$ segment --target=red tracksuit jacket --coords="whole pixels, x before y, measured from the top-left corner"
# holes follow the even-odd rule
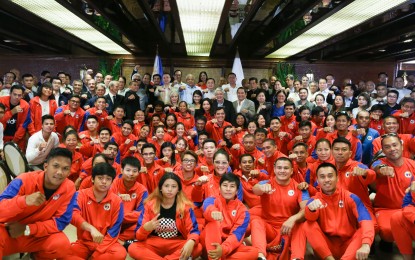
[[[38,237],[44,237],[62,231],[68,225],[72,215],[74,204],[76,198],[75,193],[75,187],[72,181],[66,179],[49,199],[40,206],[26,206],[25,196],[39,191],[44,194],[43,182],[45,173],[42,171],[35,171],[22,174],[10,183],[4,192],[0,196],[0,223],[11,222],[18,222],[29,226],[31,235]]]
[[[220,222],[222,231],[221,234],[223,242],[221,244],[222,248],[223,256],[226,256],[242,244],[246,231],[250,221],[250,215],[247,209],[241,201],[237,199],[232,200],[227,203],[225,199],[220,195],[216,197],[210,197],[205,200],[203,204],[204,217],[207,222],[215,221],[211,216],[212,211],[217,211],[221,212],[223,216],[223,220]]]
[[[100,203],[96,201],[93,191],[93,187],[76,192],[77,194],[77,200],[76,200],[71,224],[77,227],[77,238],[89,246],[95,246],[95,251],[99,252],[100,254],[105,253],[108,248],[115,243],[118,243],[118,237],[123,219],[124,215],[124,208],[121,199],[115,194],[109,191],[107,195]],[[93,242],[90,232],[81,229],[81,224],[85,221],[94,226],[100,233],[105,235],[101,245]]]
[[[65,105],[58,108],[55,113],[56,128],[56,132],[62,135],[63,131],[66,126],[71,125],[76,128],[79,132],[83,119],[85,111],[81,108],[78,108],[73,117],[71,114],[65,115],[64,112],[65,110],[69,110],[69,105]]]
[[[117,195],[122,194],[129,194],[132,201],[123,201],[124,207],[124,214],[123,225],[127,225],[136,224],[138,218],[144,208],[144,204],[143,201],[148,197],[148,193],[146,187],[136,181],[131,189],[127,190],[123,182],[123,178],[116,178],[112,183],[110,191]]]
[[[394,165],[386,158],[381,159],[376,161],[372,164],[372,169],[373,169],[380,164],[385,164],[394,168],[395,173],[394,177],[381,176],[377,176],[376,181],[376,190],[377,188],[376,196],[374,202],[374,208],[393,209],[401,209],[402,205],[402,201],[405,195],[405,191],[410,185],[414,178],[415,170],[415,161],[410,159],[404,158],[404,162],[402,166],[398,167]]]
[[[23,112],[19,113],[17,113],[16,132],[14,136],[13,141],[17,143],[17,141],[22,139],[25,135],[28,127],[31,121],[31,117],[30,116],[31,114],[29,105],[25,100],[21,99],[19,104],[20,106],[23,110]],[[6,109],[5,113],[3,117],[0,121],[3,124],[4,128],[7,126],[7,121],[13,117],[12,113],[10,109],[10,96],[3,96],[5,97],[0,97],[0,103],[4,104],[6,108]]]
[[[28,127],[28,132],[32,135],[42,129],[42,119],[41,121],[42,115],[42,109],[41,105],[39,101],[39,98],[40,97],[36,96],[30,100],[30,110],[31,122]],[[58,107],[57,103],[54,99],[50,99],[49,102],[49,114],[53,116],[55,113]]]
[[[185,240],[189,240],[191,239],[195,241],[195,244],[198,244],[199,240],[200,233],[196,219],[193,209],[188,206],[186,206],[183,214],[177,211],[176,214],[176,226],[178,230]],[[146,202],[144,209],[141,213],[139,219],[138,217],[136,236],[137,240],[141,241],[145,241],[152,231],[149,232],[144,229],[143,225],[152,219],[157,215],[153,210],[154,206],[154,200]]]
[[[242,187],[243,193],[243,199],[244,201],[248,206],[250,208],[261,205],[261,200],[260,196],[254,194],[253,192],[253,188],[258,182],[269,179],[269,176],[263,172],[260,172],[260,173],[257,178],[254,179],[249,177],[249,179],[244,176],[243,175],[241,170],[235,170],[234,173],[236,175],[240,178],[240,182]]]
[[[316,199],[320,199],[325,206],[325,208],[311,212],[307,206],[305,212],[305,218],[309,221],[317,221],[321,229],[327,236],[331,237],[333,236],[342,238],[343,241],[346,241],[354,235],[359,226],[362,228],[362,243],[372,244],[375,235],[374,228],[370,215],[368,211],[360,199],[355,194],[338,187],[334,194],[330,195],[326,195],[321,192],[318,193],[308,201],[308,204]]]

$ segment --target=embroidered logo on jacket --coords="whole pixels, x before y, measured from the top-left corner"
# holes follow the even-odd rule
[[[110,203],[106,203],[104,206],[104,210],[108,211],[109,209],[110,211]]]

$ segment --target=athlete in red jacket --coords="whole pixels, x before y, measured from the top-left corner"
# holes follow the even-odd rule
[[[263,152],[258,150],[255,146],[255,139],[254,135],[250,134],[247,134],[243,137],[242,146],[239,144],[234,144],[230,150],[231,153],[234,159],[234,169],[238,169],[239,167],[239,160],[240,156],[244,154],[248,154],[252,155],[255,159],[254,164],[255,162],[255,168],[260,169],[264,169],[265,167],[265,156]]]
[[[278,150],[284,154],[288,154],[288,150],[287,145],[290,140],[291,140],[293,136],[288,132],[285,132],[281,130],[281,120],[277,117],[271,118],[269,132],[267,136],[267,138],[272,139],[274,140],[277,146]]]
[[[143,185],[136,181],[141,167],[138,159],[134,157],[126,157],[122,162],[121,166],[122,168],[121,172],[122,176],[121,178],[115,178],[110,190],[117,195],[123,200],[124,208],[124,217],[119,238],[127,249],[130,242],[135,238],[135,229],[138,218],[144,208],[144,201],[148,196],[147,189]]]
[[[401,210],[402,202],[405,195],[405,191],[409,186],[414,177],[415,169],[415,161],[402,157],[402,143],[397,134],[391,134],[382,138],[382,150],[386,157],[374,162],[371,167],[377,173],[376,182],[376,196],[374,202],[375,213],[379,227],[379,234],[382,239],[389,242],[393,242],[393,238],[391,230],[390,220],[393,214]]]
[[[112,183],[116,175],[115,171],[111,165],[107,163],[98,163],[93,169],[92,175],[93,179],[93,187],[81,190],[77,194],[77,199],[71,223],[77,228],[77,234],[78,240],[71,245],[71,253],[65,259],[94,259],[114,259],[125,260],[127,253],[123,246],[118,241],[120,231],[124,215],[124,207],[121,199],[115,194],[109,191]]]
[[[128,251],[131,257],[135,259],[146,259],[150,260],[159,259],[188,259],[191,255],[194,259],[202,254],[202,247],[199,243],[199,237],[200,233],[192,206],[192,202],[188,200],[182,191],[182,186],[179,178],[173,173],[170,172],[163,175],[158,184],[156,189],[148,198],[145,204],[144,209],[138,219],[136,236],[137,242],[130,245]]]
[[[394,117],[398,118],[400,126],[400,130],[399,133],[402,134],[415,134],[415,100],[411,98],[403,98],[400,103],[401,107],[401,110],[398,110],[392,114]]]
[[[242,244],[250,219],[250,215],[243,203],[236,198],[240,183],[239,178],[235,175],[231,173],[222,176],[220,182],[220,196],[210,197],[205,200],[203,204],[204,216],[207,222],[206,226],[201,236],[201,243],[203,244],[209,259],[256,259],[258,255],[257,249],[251,246],[246,246]]]
[[[269,175],[262,171],[254,168],[254,159],[252,155],[248,154],[244,154],[239,157],[239,165],[240,169],[234,170],[234,174],[238,176],[240,180],[243,192],[243,201],[248,207],[251,215],[259,215],[260,217],[261,211],[261,198],[257,195],[253,193],[253,188],[258,182],[269,179]]]
[[[415,237],[415,202],[414,197],[415,193],[415,182],[412,182],[410,189],[406,194],[403,201],[402,211],[399,211],[392,215],[391,221],[392,233],[400,252],[403,256],[403,260],[413,260],[413,252],[412,243]]]
[[[272,177],[274,176],[274,169],[275,161],[279,158],[283,157],[287,157],[286,155],[280,152],[277,148],[275,141],[272,139],[266,139],[263,143],[263,151],[266,158],[265,159],[265,169],[268,173],[269,176]]]
[[[69,103],[70,104],[62,106],[57,109],[55,114],[56,128],[56,132],[62,135],[63,135],[63,131],[66,126],[70,125],[72,126],[79,131],[80,128],[83,120],[84,115],[84,111],[80,106],[81,99],[80,97],[75,95],[70,98]]]
[[[216,144],[217,142],[218,144],[219,140],[223,139],[223,129],[227,126],[232,126],[230,122],[225,121],[225,111],[223,107],[218,107],[215,113],[215,118],[207,122],[205,128],[206,132],[208,132],[211,138],[215,140]]]
[[[258,249],[258,258],[271,257],[280,254],[280,259],[294,259],[296,258],[303,259],[305,252],[305,240],[300,231],[300,224],[304,219],[304,209],[306,202],[309,198],[309,194],[306,190],[300,191],[297,187],[298,183],[294,181],[291,177],[293,170],[292,162],[287,157],[281,157],[276,160],[274,170],[275,174],[267,181],[262,181],[253,187],[253,193],[261,197],[262,214],[261,217],[254,217],[251,222],[251,229],[252,245]],[[291,246],[291,258],[288,254]]]
[[[35,257],[41,259],[53,259],[63,257],[67,255],[70,249],[70,244],[66,235],[62,232],[68,224],[72,217],[73,205],[75,198],[75,188],[72,181],[66,178],[70,175],[71,154],[67,149],[59,148],[54,148],[49,154],[47,161],[44,165],[44,171],[31,172],[19,175],[16,179],[12,181],[6,189],[0,196],[0,240],[0,259],[4,256],[20,252],[33,252]]]
[[[57,107],[58,107],[56,102],[54,99],[50,99],[42,93],[41,96],[36,96],[31,99],[29,105],[30,103],[30,110],[31,122],[28,126],[28,131],[30,135],[32,135],[42,129],[42,125],[41,120],[43,113],[42,108],[43,110],[43,108],[40,102],[41,98],[46,98],[46,100],[49,106],[49,114],[53,116],[55,114]],[[44,86],[48,84],[44,84],[39,90],[42,91],[49,91],[52,95],[52,91],[51,87],[47,90],[49,88]]]
[[[4,104],[6,108],[5,114],[0,121],[3,125],[4,129],[3,134],[3,138],[4,142],[11,141],[15,142],[24,152],[26,146],[25,137],[26,131],[31,121],[29,104],[22,98],[24,93],[24,88],[18,85],[16,85],[11,87],[10,92],[10,96],[6,96],[0,97],[0,103]]]
[[[322,259],[367,259],[370,251],[370,247],[374,239],[374,228],[369,213],[363,203],[356,195],[336,186],[338,178],[336,169],[334,165],[329,163],[322,163],[317,170],[317,178],[321,187],[321,191],[308,201],[305,213],[305,217],[307,221],[303,226],[307,239],[317,256]]]

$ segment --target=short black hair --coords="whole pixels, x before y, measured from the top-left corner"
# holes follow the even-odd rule
[[[49,162],[50,160],[59,156],[61,157],[65,157],[69,159],[72,163],[72,152],[66,148],[56,147],[58,148],[54,148],[50,151],[46,161]]]
[[[337,170],[335,166],[331,163],[327,162],[324,162],[318,166],[316,172],[317,175],[320,168],[325,168],[329,167],[333,169],[334,169],[334,170],[336,174],[337,177],[338,172],[337,174]]]
[[[100,134],[101,132],[106,130],[107,131],[108,131],[111,136],[112,134],[112,132],[110,128],[106,127],[101,127],[98,133]]]
[[[299,143],[295,143],[292,149],[291,150],[291,151],[295,149],[297,147],[301,146],[305,148],[307,152],[308,150],[308,145],[306,143],[302,142],[297,142]]]
[[[299,124],[298,128],[306,127],[306,126],[310,127],[311,130],[312,126],[312,125],[310,121],[306,120],[304,121],[299,122]]]
[[[236,185],[238,190],[240,186],[240,181],[239,177],[232,173],[227,173],[223,175],[222,176],[220,180],[220,184],[221,186],[223,182],[227,181],[232,183],[236,183]]]
[[[41,119],[42,119],[42,125],[46,120],[50,119],[54,121],[55,123],[55,119],[54,116],[53,116],[49,114],[45,114],[47,115],[43,115]]]
[[[252,160],[255,161],[255,157],[254,159],[253,155],[245,153],[246,154],[242,154],[239,158],[239,163],[241,163],[243,157],[251,157]]]
[[[104,149],[106,149],[111,145],[118,147],[116,148],[119,149],[119,145],[115,142],[114,141],[110,141],[108,142],[104,145]]]
[[[338,143],[343,143],[348,145],[350,151],[351,149],[351,144],[349,140],[348,140],[344,137],[339,137],[335,139],[334,140],[332,144],[332,146],[333,148],[335,144]]]
[[[121,163],[121,168],[124,169],[126,165],[129,165],[135,168],[138,168],[139,172],[141,168],[141,166],[140,161],[135,157],[131,156],[127,156],[129,157],[124,158]]]
[[[92,179],[95,179],[96,176],[104,175],[108,175],[109,176],[114,180],[116,176],[116,172],[115,170],[109,163],[103,162],[104,163],[99,163],[94,166],[92,170]]]
[[[142,146],[141,151],[142,154],[144,150],[144,149],[148,148],[152,148],[155,153],[156,151],[156,146],[155,148],[154,144],[150,143],[146,143]]]
[[[276,159],[274,163],[274,167],[277,163],[277,162],[281,161],[285,161],[290,163],[291,168],[293,168],[293,162],[287,157],[280,157]]]
[[[91,119],[95,119],[98,123],[99,122],[97,116],[95,115],[91,115],[91,114],[87,116],[87,120]]]

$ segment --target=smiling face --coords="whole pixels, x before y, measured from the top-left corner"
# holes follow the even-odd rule
[[[65,144],[66,148],[72,151],[74,151],[75,150],[78,143],[78,139],[77,135],[73,134],[69,134],[66,138],[64,142],[65,142]]]
[[[279,160],[275,163],[274,168],[275,178],[279,184],[287,184],[290,182],[291,176],[293,172],[292,166],[290,162],[285,160]]]
[[[383,124],[385,131],[385,133],[397,133],[399,129],[399,124],[397,119],[395,118],[389,117],[384,120]]]
[[[394,136],[389,136],[384,138],[383,138],[381,142],[382,146],[382,150],[385,154],[386,158],[393,162],[401,158],[402,158],[403,146],[399,138]]]
[[[316,148],[316,153],[318,157],[321,161],[325,161],[329,159],[331,155],[331,150],[329,144],[326,142],[322,142],[318,144]]]
[[[336,127],[338,131],[347,131],[348,128],[350,124],[350,121],[346,115],[341,115],[336,118]]]
[[[217,154],[214,159],[214,170],[216,175],[221,176],[226,173],[227,173],[229,165],[229,162],[226,156],[222,154]]]
[[[321,167],[317,172],[317,180],[321,189],[324,194],[330,195],[334,193],[336,189],[337,181],[337,175],[335,170],[331,167]]]
[[[255,169],[254,168],[254,161],[251,156],[243,156],[241,159],[240,164],[240,168],[244,174],[249,174],[251,170]]]

